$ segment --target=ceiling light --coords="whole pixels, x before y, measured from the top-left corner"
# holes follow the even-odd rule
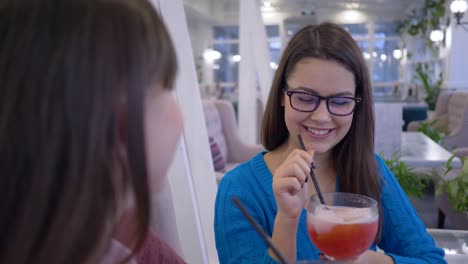
[[[358,2],[350,2],[352,3],[347,3],[346,6],[347,9],[355,10],[359,9],[360,5]]]

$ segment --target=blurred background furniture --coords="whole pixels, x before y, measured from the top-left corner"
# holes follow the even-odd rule
[[[433,238],[437,246],[443,249],[446,253],[445,258],[446,262],[452,264],[463,264],[468,263],[468,231],[458,230],[448,230],[434,229],[428,228],[427,231]]]
[[[407,131],[417,131],[418,127],[420,126],[422,122],[440,122],[442,126],[446,126],[448,111],[448,106],[449,100],[454,92],[450,90],[448,90],[446,91],[441,92],[437,100],[436,106],[434,111],[431,115],[430,117],[423,119],[419,121],[413,121],[408,123],[407,126]]]
[[[448,124],[447,126],[448,136],[442,138],[440,144],[446,148],[449,149],[465,147],[468,147],[468,92],[455,92],[449,100],[448,111]]]
[[[211,99],[203,100],[203,110],[209,138],[212,138],[216,146],[211,145],[212,149],[217,146],[222,157],[225,163],[224,169],[221,169],[215,172],[218,183],[227,171],[248,160],[256,154],[263,150],[262,146],[258,144],[253,145],[249,145],[243,142],[239,135],[237,122],[234,108],[231,102],[226,100]]]
[[[444,190],[440,196],[436,196],[436,202],[438,209],[438,228],[444,228],[445,218],[448,217],[451,223],[454,227],[459,229],[468,230],[468,212],[456,212],[453,207],[449,200],[446,192]],[[446,181],[453,179],[458,176],[463,168],[454,168],[436,182],[436,190],[440,184]],[[464,159],[468,158],[468,148],[459,148],[453,152],[460,158]]]
[[[407,131],[407,127],[410,122],[426,120],[428,117],[428,108],[426,104],[424,103],[404,103],[403,106],[403,119],[404,123],[403,127],[403,131]]]
[[[447,162],[453,155],[453,154],[432,140],[427,136],[420,132],[403,132],[402,135],[401,156],[401,160],[405,162],[409,166],[413,168],[443,168]],[[462,165],[461,161],[457,156],[451,160],[451,164],[454,168],[458,168]]]
[[[447,136],[442,137],[440,144],[448,150],[452,150],[455,148],[468,147],[468,92],[464,91],[457,91],[453,92],[449,92],[443,93],[439,96],[433,118],[423,121],[410,122],[408,126],[408,131],[416,131],[422,122],[434,122],[434,126],[439,128],[442,131],[447,131]]]

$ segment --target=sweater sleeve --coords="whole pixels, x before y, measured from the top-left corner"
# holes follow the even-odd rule
[[[144,241],[142,246],[137,254],[137,263],[140,264],[161,263],[170,264],[185,264],[185,261],[181,257],[177,255],[174,251],[166,242],[159,238],[157,234],[150,229]]]
[[[387,254],[392,257],[395,263],[400,264],[447,263],[444,259],[444,251],[436,246],[431,236],[427,233],[426,229],[409,200],[392,173],[380,157],[377,156],[377,160],[383,178],[381,199],[383,215],[379,216],[383,218],[382,235],[382,239],[378,246]]]
[[[227,174],[220,183],[217,194],[215,206],[215,220],[214,224],[216,245],[220,264],[257,263],[263,263],[280,264],[268,254],[268,247],[261,237],[255,230],[242,213],[231,200],[233,196],[239,198],[248,211],[261,226],[263,222],[257,212],[254,200],[251,193],[241,184],[240,180],[236,179],[233,174],[237,174],[239,170],[234,170]]]

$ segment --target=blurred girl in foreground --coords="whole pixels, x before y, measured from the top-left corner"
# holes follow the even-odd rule
[[[162,186],[182,128],[182,117],[171,91],[177,68],[174,48],[164,24],[148,1],[144,0],[42,0],[0,1],[0,172],[0,263],[115,263],[124,261],[137,262],[136,254],[147,236],[150,212],[150,194]],[[116,224],[128,208],[134,208],[134,225],[128,228],[133,232],[127,246],[112,238]],[[165,243],[153,237],[155,262],[178,263],[183,262]]]

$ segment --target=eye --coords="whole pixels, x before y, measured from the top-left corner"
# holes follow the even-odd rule
[[[330,105],[335,106],[345,106],[354,102],[354,100],[350,98],[342,97],[332,97],[334,98],[330,98]]]
[[[318,99],[317,97],[309,94],[303,93],[297,93],[295,94],[294,94],[297,100],[304,103],[316,103]]]

